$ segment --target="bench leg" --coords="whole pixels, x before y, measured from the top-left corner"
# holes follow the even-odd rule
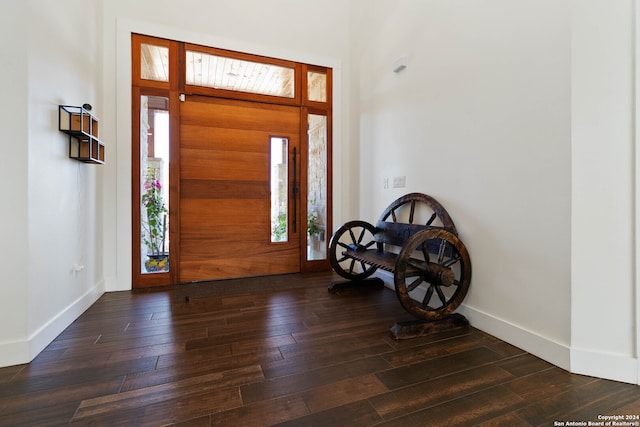
[[[468,320],[463,315],[456,313],[454,313],[441,319],[428,321],[418,319],[409,321],[397,322],[391,329],[392,337],[396,340],[413,338],[450,330],[468,326],[469,324]]]

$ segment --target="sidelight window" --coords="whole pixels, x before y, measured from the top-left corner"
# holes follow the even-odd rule
[[[271,204],[271,242],[285,242],[289,240],[289,229],[288,224],[289,220],[288,209],[289,198],[288,197],[288,138],[271,137],[270,144],[270,159],[271,169],[270,182]]]
[[[327,115],[308,114],[308,136],[307,211],[307,260],[322,260],[327,258],[327,247],[326,243],[327,229]]]
[[[141,96],[140,105],[141,114],[140,119],[140,231],[141,274],[169,272],[169,218],[168,214],[169,202],[168,192],[169,184],[169,123],[168,98],[153,96]]]

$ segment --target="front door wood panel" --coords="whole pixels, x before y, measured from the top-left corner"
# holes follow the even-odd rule
[[[189,95],[180,106],[180,282],[300,272],[300,235],[293,231],[289,220],[289,242],[271,243],[270,200],[270,138],[274,136],[288,138],[290,163],[294,146],[299,153],[300,108],[294,107]],[[289,167],[290,203],[293,203],[293,169]]]

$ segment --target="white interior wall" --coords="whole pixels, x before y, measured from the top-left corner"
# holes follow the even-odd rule
[[[88,103],[96,107],[93,111],[100,120],[99,86],[100,76],[100,10],[98,1],[68,0],[65,8],[54,2],[35,0],[30,3],[29,22],[32,29],[29,33],[28,97],[29,101],[29,182],[28,186],[29,224],[28,240],[29,250],[29,338],[35,355],[103,293],[102,274],[98,237],[101,232],[98,198],[100,191],[99,178],[101,166],[81,163],[68,158],[68,138],[58,130],[58,104],[80,105]]]
[[[2,315],[11,319],[0,323],[0,366],[30,361],[103,293],[101,282],[102,274],[97,241],[101,227],[98,202],[100,166],[82,164],[68,158],[68,140],[58,130],[58,104],[81,105],[86,102],[96,105],[98,100],[99,64],[99,5],[96,1],[64,0],[64,4],[38,0],[25,2],[4,2],[2,16],[8,18],[5,37],[18,52],[15,56],[18,62],[5,61],[1,80],[9,86],[4,93],[13,95],[12,110],[2,117],[10,120],[4,128],[14,131],[13,137],[2,141],[13,141],[4,159],[1,173],[10,189],[4,193],[10,202],[7,237],[7,266],[9,281],[4,284]],[[76,265],[83,265],[82,271],[73,272]]]
[[[408,0],[400,2],[375,2],[360,30],[360,66],[361,146],[360,215],[372,222],[393,199],[414,190],[432,195],[448,209],[471,256],[473,271],[471,289],[461,310],[475,326],[569,369],[571,290],[571,232],[570,1],[502,0],[467,2]],[[406,187],[383,189],[383,181],[406,175]],[[392,71],[394,62],[406,55],[408,67],[397,74]]]

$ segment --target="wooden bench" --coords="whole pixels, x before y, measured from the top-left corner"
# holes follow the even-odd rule
[[[434,320],[446,318],[460,305],[468,291],[471,275],[471,263],[467,249],[459,238],[453,221],[443,206],[430,196],[420,193],[411,193],[397,199],[385,209],[375,226],[365,221],[357,220],[347,222],[337,229],[330,241],[330,262],[336,273],[352,282],[361,282],[369,277],[378,269],[393,273],[396,294],[404,309],[421,320]]]

